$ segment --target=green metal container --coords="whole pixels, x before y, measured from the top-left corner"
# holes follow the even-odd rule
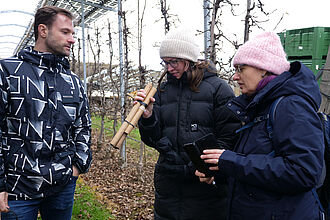
[[[285,48],[285,32],[281,32],[283,33],[278,33],[278,35],[279,35],[282,46]]]
[[[288,59],[289,62],[300,61],[304,64],[310,69],[314,72],[315,75],[321,68],[322,68],[326,61],[325,59],[304,59],[300,58],[302,59],[296,58],[298,59]]]
[[[280,36],[281,42],[284,48],[287,55],[289,61],[300,61],[308,67],[316,74],[321,67],[325,64],[326,59],[330,42],[330,27],[313,27],[307,28],[290,30],[277,34]]]

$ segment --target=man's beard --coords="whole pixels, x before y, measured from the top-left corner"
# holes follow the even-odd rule
[[[50,52],[55,55],[64,56],[69,56],[69,53],[71,52],[66,53],[65,49],[64,49],[65,47],[55,43],[55,44],[51,42],[56,42],[51,40],[46,40],[46,45],[49,51]]]

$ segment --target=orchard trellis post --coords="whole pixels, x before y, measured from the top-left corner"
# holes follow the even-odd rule
[[[123,41],[122,24],[122,7],[121,0],[118,0],[117,4],[118,6],[118,17],[119,45],[119,53],[120,59],[119,63],[120,75],[120,87],[121,107],[121,121],[123,125],[125,118],[124,112],[125,100],[125,96],[124,92],[125,88],[124,82],[123,65],[123,49],[122,45]],[[121,165],[124,165],[125,164],[127,160],[126,155],[126,141],[124,141],[122,146],[120,149],[120,157],[123,164]]]
[[[210,7],[209,0],[204,0],[203,6],[204,16],[204,42],[205,60],[206,60],[210,58],[210,39],[211,41],[210,32]]]

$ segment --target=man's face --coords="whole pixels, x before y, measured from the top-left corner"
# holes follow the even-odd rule
[[[70,54],[71,45],[75,43],[74,34],[74,30],[72,20],[66,16],[62,14],[57,14],[55,20],[48,31],[48,34],[45,40],[45,47],[48,53],[49,52],[50,52],[55,55],[67,56],[71,55]]]

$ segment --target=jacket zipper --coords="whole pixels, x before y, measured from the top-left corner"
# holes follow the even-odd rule
[[[178,103],[177,107],[178,105],[177,117],[177,121],[176,125],[177,123],[176,130],[177,128],[176,140],[178,153],[181,149],[178,148],[180,148],[179,143],[179,135],[180,131],[179,133],[180,123],[179,125],[180,121],[180,109],[181,105],[182,91],[182,83],[183,82],[179,81],[179,98]]]

